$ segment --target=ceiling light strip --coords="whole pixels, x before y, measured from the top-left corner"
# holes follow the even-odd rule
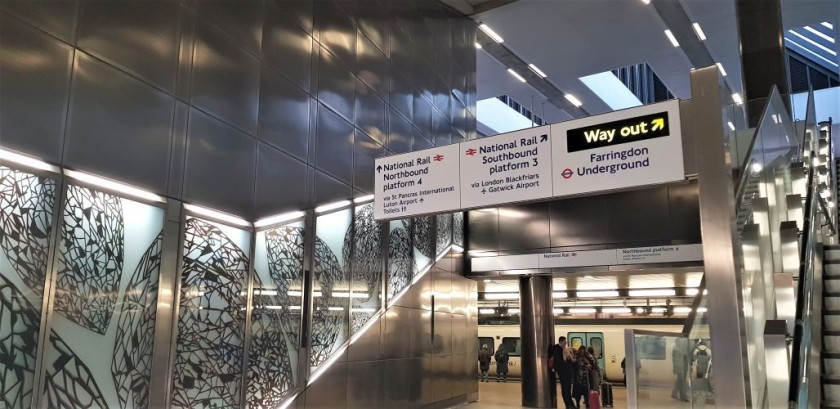
[[[529,64],[528,66],[531,71],[532,71],[539,76],[546,79],[547,75],[535,65],[533,64]]]
[[[503,43],[504,39],[487,25],[483,23],[482,22],[479,26],[479,27],[482,31],[498,43]]]
[[[513,76],[521,82],[525,83],[526,81],[527,80],[514,70],[510,68],[508,68],[507,71]]]
[[[835,42],[834,38],[831,37],[809,26],[805,26],[804,29],[832,44],[836,43]]]
[[[251,223],[239,217],[218,211],[191,204],[184,204],[184,209],[195,214],[238,226],[245,227],[251,227]]]
[[[327,204],[316,207],[315,210],[316,213],[322,213],[343,208],[348,206],[352,203],[348,200],[344,200],[336,202]]]
[[[716,64],[721,74],[721,76],[727,76],[727,74],[722,64],[723,63],[717,62]]]
[[[707,39],[705,34],[702,29],[698,22],[696,22],[692,24],[693,28],[698,37],[701,41],[705,41]]]
[[[566,93],[568,94],[565,94],[565,98],[576,107],[580,107],[582,106],[582,102],[577,98],[574,95]]]
[[[305,216],[305,212],[301,211],[293,211],[295,212],[290,212],[267,217],[256,221],[254,224],[255,227],[264,227],[284,222],[301,218]]]
[[[83,172],[68,169],[64,169],[64,174],[69,177],[79,181],[124,194],[130,196],[141,199],[163,203],[166,201],[163,197],[148,191],[98,176]]]
[[[353,202],[357,204],[360,204],[368,202],[373,201],[375,197],[372,193],[371,195],[362,196],[354,199]]]
[[[837,53],[829,48],[824,46],[801,34],[793,30],[788,30],[788,32],[798,37],[812,45],[830,54],[830,55],[837,56]]]
[[[671,31],[672,30],[666,29],[664,32],[667,37],[670,41],[674,47],[679,47],[680,44],[679,43]]]
[[[0,164],[6,161],[20,165],[29,168],[57,173],[60,173],[60,168],[45,162],[39,159],[23,155],[4,149],[0,148]]]

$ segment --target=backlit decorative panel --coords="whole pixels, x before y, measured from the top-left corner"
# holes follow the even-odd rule
[[[240,403],[245,310],[246,304],[245,291],[249,260],[247,255],[250,233],[241,230],[222,226],[195,218],[188,218],[185,228],[183,263],[181,274],[180,304],[177,341],[174,368],[174,386],[172,406],[180,408],[209,407],[237,407]]]
[[[313,290],[316,295],[313,299],[310,366],[317,367],[328,359],[346,340],[348,336],[349,314],[349,299],[346,295],[349,291],[349,275],[344,269],[338,258],[343,254],[344,240],[351,226],[352,214],[350,208],[319,216],[316,222],[316,233],[314,253],[315,264]]]
[[[409,225],[404,221],[397,220],[389,222],[390,234],[389,232],[388,277],[387,285],[388,293],[388,300],[392,299],[410,284],[412,278],[413,252],[412,242]]]
[[[435,220],[434,216],[416,217],[413,222],[413,239],[415,268],[414,275],[424,272],[433,262],[435,246],[435,241],[433,234],[435,224]]]
[[[440,214],[435,216],[437,221],[436,244],[436,254],[439,255],[452,243],[452,237],[453,219],[452,214]]]
[[[453,214],[453,243],[462,247],[463,247],[464,243],[464,212],[458,212]]]
[[[35,362],[38,351],[39,330],[50,234],[52,226],[57,184],[54,180],[0,166],[0,406],[14,409],[30,407],[33,398]]]
[[[374,203],[369,203],[355,208],[354,227],[345,236],[343,255],[345,269],[351,271],[351,299],[351,333],[355,333],[365,325],[379,309],[381,305],[380,293],[382,272],[381,230],[380,223],[375,220],[373,216]]]
[[[57,274],[54,310],[68,319],[91,331],[104,334],[109,325],[117,301],[119,280],[122,270],[124,256],[123,251],[124,227],[122,203],[118,197],[82,187],[70,185],[67,190],[66,199],[62,213],[63,221],[60,237],[59,268]]]
[[[249,364],[246,397],[248,407],[277,407],[289,396],[296,384],[302,303],[304,230],[303,223],[299,222],[258,232],[256,236],[255,265],[255,282],[253,288],[251,339],[249,350]]]

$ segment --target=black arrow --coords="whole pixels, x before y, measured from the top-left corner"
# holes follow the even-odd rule
[[[546,134],[542,134],[540,138],[540,142],[544,142],[548,140],[548,135]]]
[[[380,165],[378,166],[377,167],[377,171],[378,173],[381,172],[382,168],[382,166]]]

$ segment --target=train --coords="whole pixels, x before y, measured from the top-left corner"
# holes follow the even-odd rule
[[[671,324],[653,325],[635,324],[630,326],[626,325],[611,325],[605,323],[598,325],[579,325],[571,324],[555,326],[555,337],[566,336],[570,346],[577,348],[581,345],[592,346],[601,368],[606,368],[605,376],[608,381],[615,383],[624,383],[621,363],[625,356],[624,329],[649,330],[663,332],[681,332],[684,326]],[[495,351],[499,344],[503,343],[510,356],[509,367],[509,375],[512,379],[521,377],[520,352],[521,354],[520,329],[519,325],[479,325],[477,342],[479,349],[484,345]],[[646,349],[649,353],[641,361],[640,373],[647,377],[663,377],[662,382],[667,383],[673,377],[670,359],[671,346],[663,342],[658,346],[655,338]],[[495,361],[492,361],[490,371],[491,378],[495,376]]]

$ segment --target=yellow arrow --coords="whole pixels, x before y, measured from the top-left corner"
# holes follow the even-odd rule
[[[652,128],[652,131],[656,131],[664,128],[665,122],[664,118],[658,118],[651,121]]]

